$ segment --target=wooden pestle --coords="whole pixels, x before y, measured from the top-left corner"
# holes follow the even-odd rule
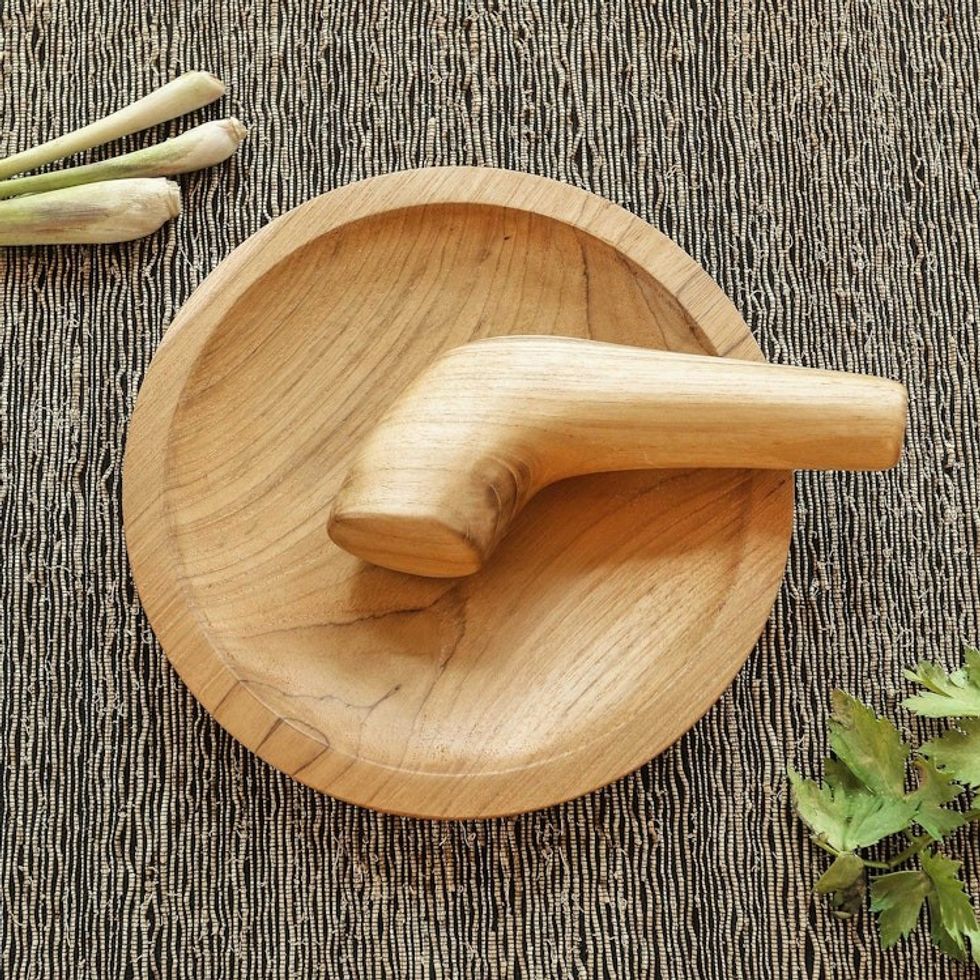
[[[907,396],[902,384],[871,376],[664,352],[556,336],[506,336],[471,343],[444,353],[401,394],[365,441],[339,494],[329,520],[329,534],[337,544],[364,560],[395,570],[433,577],[467,576],[481,568],[524,505],[547,484],[576,475],[647,468],[884,469],[898,462],[904,437]]]

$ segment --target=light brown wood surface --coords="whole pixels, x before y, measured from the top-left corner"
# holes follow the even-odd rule
[[[792,520],[792,476],[787,471],[668,470],[588,476],[551,485],[526,507],[484,570],[461,580],[413,577],[360,562],[330,541],[326,529],[329,511],[359,447],[400,391],[441,353],[471,340],[504,334],[556,334],[664,350],[759,359],[758,349],[731,303],[692,259],[650,226],[599,197],[543,179],[487,169],[447,168],[389,175],[341,188],[280,217],[240,247],[198,289],[170,327],[145,379],[131,426],[124,471],[124,519],[134,575],[147,614],[176,670],[204,705],[242,743],[304,783],[356,803],[401,813],[439,817],[488,816],[540,807],[577,795],[625,774],[673,742],[713,704],[748,655],[767,617],[784,568]]]
[[[441,354],[399,396],[361,446],[332,510],[329,529],[332,539],[354,555],[393,570],[438,577],[457,577],[479,571],[529,500],[552,482],[593,473],[653,468],[876,469],[894,466],[901,452],[907,408],[906,390],[898,383],[874,377],[689,354],[670,353],[567,337],[505,336],[470,343]]]

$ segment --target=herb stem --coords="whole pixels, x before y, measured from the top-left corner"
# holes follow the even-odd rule
[[[887,862],[883,864],[883,868],[890,869],[906,862],[920,852],[930,843],[931,839],[928,835],[923,835],[916,837],[910,836],[914,842],[894,856]]]
[[[887,870],[894,866],[890,862],[867,859],[862,858],[865,867],[872,868],[878,870]]]
[[[224,84],[211,73],[192,71],[184,74],[135,102],[86,126],[22,152],[0,159],[0,180],[37,168],[59,159],[175,118],[208,104],[222,95],[225,90]]]
[[[162,178],[135,178],[100,182],[82,186],[70,187],[0,202],[0,246],[15,245],[106,243],[125,241],[151,234],[180,211],[180,192],[176,183]]]
[[[21,195],[41,193],[66,187],[108,180],[170,176],[215,165],[225,160],[235,152],[246,131],[236,118],[207,122],[166,141],[118,157],[82,166],[57,170],[0,181],[0,199]]]
[[[835,857],[839,856],[841,852],[819,837],[813,835],[810,839],[815,845],[829,854]]]

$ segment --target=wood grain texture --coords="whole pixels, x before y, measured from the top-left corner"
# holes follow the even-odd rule
[[[329,525],[330,538],[352,554],[386,568],[419,575],[457,577],[479,571],[527,503],[545,487],[560,480],[593,473],[670,468],[833,469],[866,470],[891,468],[901,455],[908,399],[902,384],[868,376],[644,349],[565,337],[510,336],[473,342],[443,353],[401,392],[362,445],[333,507]]]
[[[680,470],[593,476],[554,485],[528,505],[487,569],[462,580],[423,579],[365,565],[328,541],[325,520],[358,446],[399,391],[441,352],[471,340],[532,330],[671,351],[758,359],[759,353],[735,308],[696,262],[650,226],[594,195],[543,179],[487,169],[447,168],[383,176],[333,191],[279,218],[235,251],[195,293],[172,326],[146,378],[133,418],[125,463],[124,506],[128,546],[141,599],[168,655],[192,691],[228,730],[265,759],[319,790],[371,807],[435,817],[487,816],[535,808],[580,794],[634,768],[677,738],[715,701],[749,652],[767,616],[785,562],[792,517],[792,478],[787,472]]]

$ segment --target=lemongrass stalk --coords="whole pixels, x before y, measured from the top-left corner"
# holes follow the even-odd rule
[[[234,153],[246,132],[245,127],[235,118],[204,123],[161,143],[111,159],[82,166],[0,181],[0,199],[26,194],[40,193],[62,188],[101,181],[140,177],[170,176],[212,166],[224,161]]]
[[[180,213],[180,192],[177,183],[161,178],[135,178],[67,188],[0,202],[0,245],[105,243],[127,241],[153,233],[165,222]]]
[[[217,77],[208,72],[192,71],[182,75],[133,103],[101,119],[62,136],[0,160],[0,179],[38,168],[59,159],[151,127],[199,108],[219,98],[225,92],[225,86]]]

